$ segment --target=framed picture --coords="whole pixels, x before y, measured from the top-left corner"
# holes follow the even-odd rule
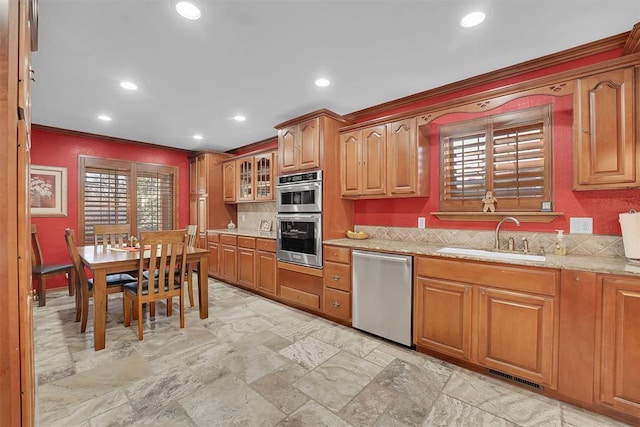
[[[271,220],[267,219],[260,221],[259,230],[262,231],[270,231],[271,229]]]
[[[552,210],[552,202],[550,201],[542,201],[541,204],[541,211],[544,212],[551,212]]]
[[[31,215],[34,217],[67,217],[67,169],[64,167],[59,167],[35,165],[31,165],[29,174],[30,184],[30,201]]]

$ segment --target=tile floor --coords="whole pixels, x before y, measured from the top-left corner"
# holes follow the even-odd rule
[[[396,426],[623,426],[615,421],[542,396],[499,380],[478,374],[271,301],[226,284],[209,279],[209,319],[199,320],[197,307],[187,308],[185,329],[180,329],[177,312],[167,320],[164,305],[158,304],[155,320],[145,319],[144,341],[138,342],[136,324],[126,329],[122,324],[122,302],[120,296],[110,296],[109,303],[106,350],[96,352],[93,348],[91,321],[86,334],[81,334],[74,320],[74,300],[62,291],[48,294],[46,307],[36,307],[34,311],[37,389],[37,426]]]

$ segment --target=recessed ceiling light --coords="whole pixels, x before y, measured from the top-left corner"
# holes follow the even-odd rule
[[[201,12],[197,5],[190,1],[178,1],[175,6],[176,10],[179,14],[185,18],[192,20],[198,20],[201,16]]]
[[[478,11],[467,14],[460,21],[460,25],[463,27],[473,27],[478,25],[484,21],[486,16],[485,13]]]
[[[330,81],[328,79],[322,78],[320,78],[315,81],[315,85],[319,87],[326,87],[330,85]]]
[[[246,120],[246,117],[241,115],[236,115],[235,117],[234,115],[234,120],[240,122],[242,122]]]
[[[120,83],[120,86],[125,89],[133,91],[138,89],[137,85],[131,82],[125,81],[124,81]]]
[[[203,136],[198,134],[197,134],[193,136],[193,139],[198,140],[202,140],[203,138]]]
[[[99,115],[98,118],[99,120],[106,121],[110,121],[113,119],[110,116],[106,115],[102,114],[104,115]]]

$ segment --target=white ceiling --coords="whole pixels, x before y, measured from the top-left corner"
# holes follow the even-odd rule
[[[225,151],[275,136],[274,125],[324,107],[341,115],[628,31],[640,20],[640,0],[344,0],[199,0],[204,12],[200,20],[188,21],[173,11],[172,0],[39,0],[39,50],[32,55],[36,78],[32,93],[33,122],[38,124],[192,150]],[[489,13],[487,20],[477,28],[464,29],[457,24],[462,14],[479,8]],[[134,93],[118,87],[121,80],[133,80],[140,88]],[[324,75],[333,82],[327,89],[314,86],[314,80]],[[112,122],[97,121],[98,114],[112,115]],[[242,124],[231,119],[238,113],[248,118]],[[205,137],[199,142],[191,137],[197,132]]]

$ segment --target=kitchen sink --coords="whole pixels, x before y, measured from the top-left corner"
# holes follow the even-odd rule
[[[446,247],[438,250],[437,253],[450,254],[465,255],[496,260],[518,260],[544,262],[547,258],[543,255],[526,254],[522,253],[494,251],[487,250],[464,248]]]

